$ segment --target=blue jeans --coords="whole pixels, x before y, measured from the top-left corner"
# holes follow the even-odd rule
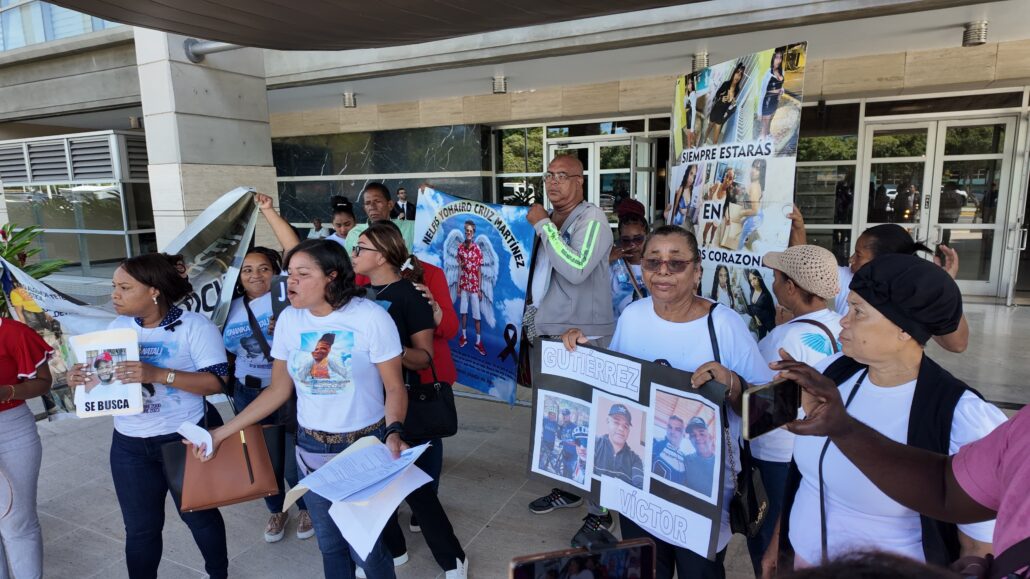
[[[432,478],[431,486],[434,492],[438,492],[440,476],[442,471],[443,458],[442,439],[432,439],[429,447],[419,458],[415,464]],[[382,537],[390,552],[393,557],[397,557],[407,552],[406,540],[399,524],[396,510],[385,526]]]
[[[163,469],[162,445],[171,442],[179,443],[183,438],[177,433],[146,438],[129,437],[114,431],[110,454],[110,462],[113,480],[126,531],[125,551],[128,574],[131,579],[156,579],[163,549],[162,533],[165,517],[165,501],[168,489]],[[225,526],[220,512],[216,509],[179,514],[188,526],[205,561],[205,570],[212,579],[222,579],[228,577],[228,563]],[[209,412],[209,427],[223,424],[216,412]]]
[[[284,477],[290,488],[294,488],[299,480],[296,459],[296,434],[291,432],[285,432],[285,455],[280,458],[284,466]],[[237,412],[241,412],[261,394],[262,389],[248,387],[237,379],[234,389],[233,399]],[[285,498],[285,492],[264,499],[269,512],[274,514],[282,512]],[[286,423],[285,405],[261,421],[261,425],[271,425]],[[300,498],[296,503],[300,510],[306,510],[304,499]]]
[[[369,579],[396,579],[393,562],[380,537],[364,561],[353,551],[328,513],[331,501],[313,492],[306,493],[308,511],[313,525],[323,561],[325,579],[354,579],[355,564],[360,565]],[[331,444],[320,443],[299,429],[296,443],[299,449],[312,453],[331,455],[339,454],[351,445],[347,443]],[[382,428],[370,434],[379,437],[382,433]],[[304,465],[298,464],[299,469],[305,469]]]
[[[762,558],[771,541],[772,535],[780,515],[783,503],[787,476],[789,469],[789,463],[764,461],[754,458],[753,462],[759,469],[769,502],[769,509],[768,514],[758,535],[747,540],[748,549],[756,576],[761,578],[761,564]]]

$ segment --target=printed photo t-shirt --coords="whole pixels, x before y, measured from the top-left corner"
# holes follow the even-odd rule
[[[141,361],[163,369],[190,372],[226,363],[226,358],[221,336],[217,328],[210,320],[195,312],[183,311],[178,319],[170,324],[153,328],[143,328],[132,317],[120,316],[109,324],[108,329],[133,328],[137,333]],[[123,435],[142,438],[174,433],[183,422],[199,423],[203,417],[204,409],[203,396],[187,392],[165,384],[155,383],[153,396],[144,387],[143,394],[144,409],[142,414],[114,417],[114,425],[117,431]]]
[[[281,313],[276,325],[276,338],[272,345],[272,354],[275,359],[285,361],[290,375],[294,381],[298,397],[298,423],[305,428],[333,433],[354,432],[375,423],[385,416],[385,399],[383,383],[376,365],[401,355],[402,350],[396,327],[387,312],[374,302],[361,298],[353,298],[346,306],[323,317],[315,316],[308,311],[288,307]]]
[[[262,379],[262,388],[269,385],[273,362],[264,356],[259,341],[254,338],[243,296],[232,301],[223,333],[224,348],[236,356],[235,369],[235,376],[241,383],[247,375]],[[248,303],[269,346],[274,342],[268,331],[269,323],[272,316],[271,293],[266,294]]]

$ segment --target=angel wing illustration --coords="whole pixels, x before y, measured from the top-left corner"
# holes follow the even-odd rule
[[[452,229],[445,239],[443,247],[444,252],[443,261],[443,267],[452,302],[455,302],[458,296],[458,286],[461,273],[461,269],[458,263],[457,256],[458,249],[464,238],[463,233],[460,229]]]
[[[481,234],[476,237],[475,242],[479,248],[483,257],[481,269],[481,289],[483,296],[481,307],[481,314],[484,321],[491,327],[495,326],[495,317],[493,305],[494,301],[494,287],[497,281],[499,273],[499,258],[488,238]]]
[[[827,336],[822,334],[808,333],[804,333],[801,337],[802,343],[811,350],[824,354],[828,356],[833,354],[833,350],[831,345]]]

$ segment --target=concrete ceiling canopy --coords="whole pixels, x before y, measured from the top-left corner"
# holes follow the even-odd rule
[[[261,0],[246,2],[235,0],[181,0],[171,3],[154,0],[56,0],[51,3],[108,20],[173,33],[247,46],[281,50],[341,50],[379,48],[420,43],[500,30],[685,4],[683,0],[520,0],[516,2],[493,0],[381,0],[377,2],[342,2],[330,0]]]

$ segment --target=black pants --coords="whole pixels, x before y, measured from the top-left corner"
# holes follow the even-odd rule
[[[647,532],[623,515],[620,519],[620,524],[623,539],[646,538],[652,539],[656,545],[656,579],[672,579],[674,571],[678,573],[677,577],[693,579],[725,579],[724,561],[726,553],[726,548],[717,553],[716,561],[711,561],[687,549],[678,547],[662,541]]]

